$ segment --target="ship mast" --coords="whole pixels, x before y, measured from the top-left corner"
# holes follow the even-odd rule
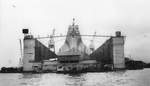
[[[73,18],[73,22],[72,24],[74,27],[75,23],[75,18]]]

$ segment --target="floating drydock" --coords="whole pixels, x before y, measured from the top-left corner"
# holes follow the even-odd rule
[[[125,68],[124,51],[124,36],[121,35],[121,32],[117,31],[116,34],[116,36],[105,36],[107,37],[111,37],[105,42],[104,42],[102,46],[91,52],[90,48],[89,48],[83,43],[82,39],[82,35],[81,35],[79,30],[79,26],[74,23],[74,20],[72,24],[72,25],[69,26],[68,30],[64,44],[60,47],[59,51],[57,54],[49,48],[47,47],[43,44],[36,38],[35,38],[30,34],[28,34],[28,29],[23,29],[24,36],[24,40],[23,58],[22,60],[23,64],[23,71],[26,72],[32,71],[41,72],[78,72],[82,71],[86,72],[91,71],[101,71],[104,69],[112,69],[110,70],[117,69],[123,69]],[[55,37],[57,36],[51,36],[51,38]]]

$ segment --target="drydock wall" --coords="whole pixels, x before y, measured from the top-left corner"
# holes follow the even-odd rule
[[[35,49],[34,51],[35,44],[35,40],[33,39],[24,39],[24,45],[23,58],[23,71],[32,71],[32,70],[33,63],[30,62],[35,60]]]
[[[104,65],[107,64],[112,64],[114,68],[125,68],[124,53],[124,37],[122,36],[115,36],[117,37],[112,37],[109,39],[101,46],[97,49],[90,55],[91,59],[95,59],[100,62],[104,64]]]
[[[44,60],[48,60],[50,58],[56,58],[56,54],[51,51],[44,45],[39,41],[37,39],[31,38],[26,38],[25,36],[24,41],[24,51],[23,55],[24,53],[23,60],[23,71],[33,71],[34,68],[33,67],[36,63],[38,64]]]
[[[91,59],[94,59],[100,62],[107,64],[112,64],[113,62],[113,50],[112,39],[107,40],[105,43],[104,43],[90,55]]]
[[[113,42],[113,64],[114,68],[125,68],[125,64],[124,51],[124,37],[114,37],[116,38],[112,38]]]
[[[56,58],[57,57],[55,53],[49,50],[51,49],[48,48],[39,41],[37,39],[33,39],[35,40],[35,61],[38,62],[42,61],[43,60],[48,60],[50,58]]]

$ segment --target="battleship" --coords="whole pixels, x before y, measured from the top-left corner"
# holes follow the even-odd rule
[[[45,72],[58,72],[68,73],[73,72],[77,73],[82,72],[94,72],[105,71],[120,70],[128,68],[126,67],[130,68],[134,65],[136,65],[140,63],[140,67],[143,68],[144,63],[140,62],[138,62],[135,64],[130,64],[135,62],[130,60],[131,59],[126,59],[124,55],[124,45],[125,39],[124,41],[125,36],[122,36],[120,31],[116,31],[115,36],[103,35],[95,35],[97,34],[91,35],[81,35],[79,30],[79,26],[75,24],[75,19],[73,19],[73,21],[71,25],[69,25],[67,34],[65,35],[58,36],[54,35],[54,31],[53,29],[53,34],[47,37],[35,37],[31,34],[29,34],[29,30],[27,29],[23,29],[22,31],[24,35],[23,44],[23,48],[21,48],[22,54],[22,60],[21,58],[22,65],[18,68],[7,68],[3,67],[0,72],[34,72],[38,73]],[[98,37],[108,37],[109,39],[107,40],[100,46],[96,49],[94,49],[94,45],[91,44],[88,48],[83,42],[82,38],[83,36]],[[56,54],[55,49],[55,43],[54,38],[56,38],[57,37],[65,37],[65,39],[64,44],[60,47],[58,52]],[[48,45],[48,47],[39,41],[39,39],[45,39],[43,38],[48,38],[50,39]]]

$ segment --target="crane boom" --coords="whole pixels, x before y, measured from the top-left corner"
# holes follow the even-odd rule
[[[80,35],[78,36],[89,37],[113,37],[115,36],[107,35]],[[56,35],[51,37],[55,38],[64,37],[69,37],[66,35]],[[45,37],[35,37],[36,39],[40,39],[51,38],[49,36]]]

